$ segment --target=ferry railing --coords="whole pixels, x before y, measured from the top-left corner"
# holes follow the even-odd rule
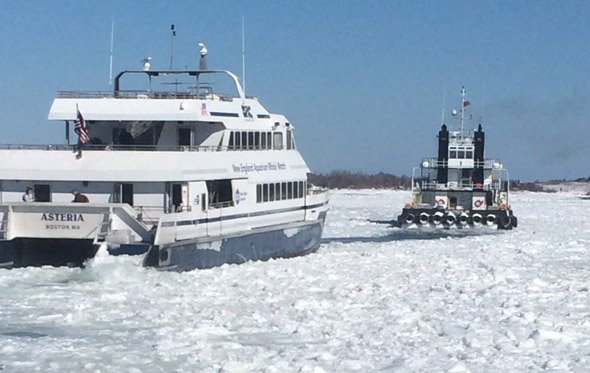
[[[237,151],[258,151],[281,150],[268,147],[239,148],[235,146],[221,146],[217,145],[205,146],[157,145],[124,145],[112,144],[85,144],[82,148],[83,151],[174,151],[197,152]],[[60,151],[78,151],[78,145],[72,144],[69,145],[65,144],[0,144],[0,150],[37,150]]]
[[[237,97],[229,94],[205,93],[195,94],[197,93],[183,92],[149,91],[140,90],[121,90],[115,95],[110,91],[59,91],[57,97],[69,99],[76,98],[84,99],[93,98],[105,98],[128,99],[195,99],[221,101],[228,101],[230,102]]]
[[[126,145],[104,144],[85,144],[82,148],[83,151],[180,151],[212,152],[215,151],[224,151],[231,150],[226,146],[186,146],[172,145],[168,146],[156,145]],[[0,150],[36,150],[59,151],[78,151],[78,145],[56,144],[0,144]],[[238,149],[230,149],[232,150],[238,150]]]

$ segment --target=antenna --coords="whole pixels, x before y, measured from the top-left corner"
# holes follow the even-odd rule
[[[245,30],[244,21],[244,17],[242,14],[242,86],[244,94],[245,97],[246,93],[246,84],[245,59]]]
[[[461,94],[462,98],[461,99],[461,137],[463,136],[464,126],[464,113],[466,104],[465,97],[466,91],[464,87],[462,87]]]
[[[113,66],[114,36],[114,17],[112,18],[111,27],[111,35],[110,54],[110,62],[109,81],[109,86],[113,85],[112,84],[113,78]]]
[[[171,47],[170,66],[170,70],[173,70],[174,62],[174,39],[176,35],[175,25],[173,24],[171,24]]]
[[[482,85],[482,91],[481,108],[481,112],[480,123],[483,122],[484,110],[484,105],[485,87],[485,81]]]

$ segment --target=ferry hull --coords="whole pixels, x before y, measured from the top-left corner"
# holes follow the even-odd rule
[[[0,241],[0,267],[5,268],[14,268],[30,266],[83,266],[85,261],[95,256],[98,249],[98,245],[94,245],[93,240],[85,239],[62,239],[40,238],[16,238],[11,241]]]
[[[234,236],[212,238],[152,247],[144,259],[144,265],[164,270],[185,271],[197,269],[205,269],[228,264],[239,264],[249,261],[254,261],[301,256],[314,252],[319,248],[326,213],[322,212],[318,220],[265,228]]]

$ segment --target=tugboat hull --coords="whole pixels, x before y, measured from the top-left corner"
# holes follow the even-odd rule
[[[482,226],[504,230],[510,230],[517,227],[517,218],[513,215],[512,210],[485,210],[469,211],[449,210],[437,208],[404,208],[397,219],[399,227],[406,228],[412,226],[446,229],[457,228],[457,229],[470,228]]]

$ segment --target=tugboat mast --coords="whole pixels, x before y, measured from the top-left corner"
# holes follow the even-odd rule
[[[460,134],[461,140],[463,140],[464,128],[464,115],[466,103],[465,99],[466,91],[464,87],[462,87],[461,93],[462,97],[461,104],[461,129]]]

